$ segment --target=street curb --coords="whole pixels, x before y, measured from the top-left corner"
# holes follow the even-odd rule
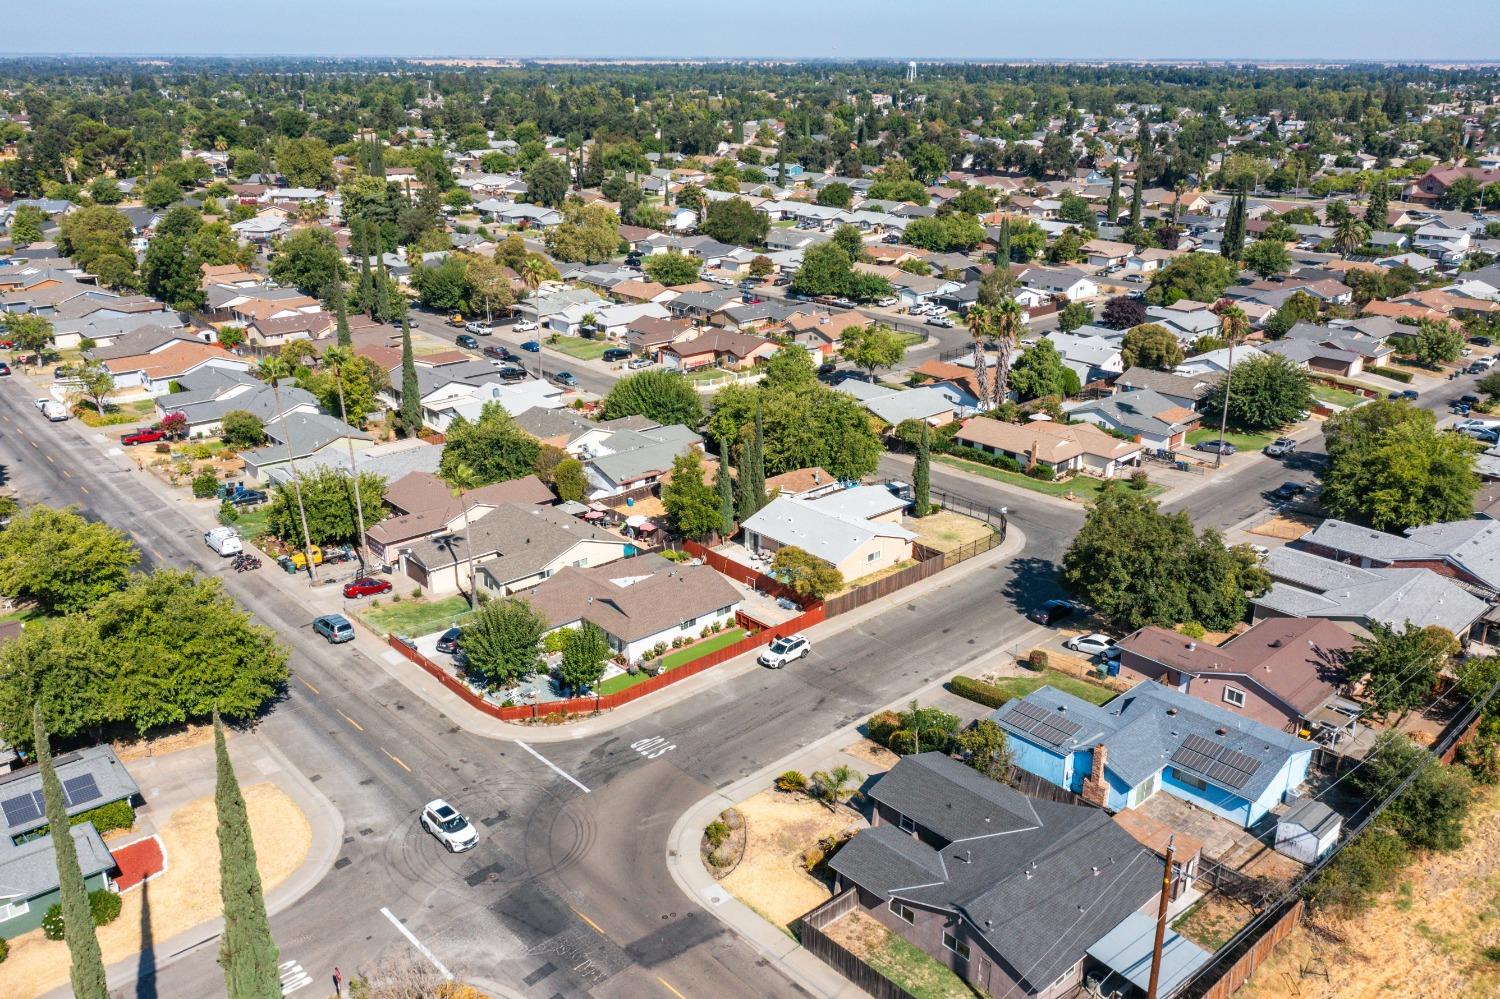
[[[553,725],[526,725],[501,721],[477,711],[424,671],[403,659],[393,664],[383,653],[390,649],[382,643],[382,653],[365,655],[388,675],[468,733],[484,738],[509,741],[523,740],[531,744],[564,743],[604,734],[701,693],[704,688],[758,669],[755,650],[625,705],[576,723]],[[1026,534],[1012,523],[1005,541],[994,549],[896,592],[906,600],[1014,556],[1026,547]],[[809,637],[815,640],[847,630],[890,608],[886,601],[873,601],[868,605],[806,629]]]
[[[826,999],[846,999],[867,994],[719,885],[698,862],[701,830],[726,808],[732,807],[759,791],[770,789],[772,777],[788,768],[789,763],[855,736],[864,722],[858,721],[832,732],[785,755],[761,769],[701,799],[679,817],[669,833],[666,866],[672,878],[682,892],[809,992]],[[939,678],[870,712],[898,709],[943,687],[956,675],[983,671],[990,661],[1011,655],[1004,647]],[[1019,644],[1026,644],[1034,634],[1049,632],[1039,625],[1019,638]]]

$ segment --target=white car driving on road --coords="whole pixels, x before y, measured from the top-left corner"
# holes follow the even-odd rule
[[[476,846],[478,841],[477,832],[464,815],[443,799],[434,799],[424,807],[421,817],[421,825],[452,853],[464,852]]]
[[[758,658],[760,664],[769,668],[778,669],[793,661],[805,658],[810,651],[810,644],[806,638],[800,635],[793,635],[774,639]]]

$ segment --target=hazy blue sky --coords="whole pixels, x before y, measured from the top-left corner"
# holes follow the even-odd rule
[[[758,3],[653,4],[619,0],[275,0],[207,5],[189,0],[55,0],[51,3],[6,3],[0,53],[265,54],[644,57],[957,58],[1263,58],[1407,60],[1500,59],[1500,0],[1453,0],[1425,7],[1402,0],[1083,0],[1050,4],[1009,0],[762,0]]]

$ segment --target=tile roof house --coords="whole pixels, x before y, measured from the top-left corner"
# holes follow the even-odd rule
[[[1344,682],[1343,657],[1357,645],[1354,635],[1324,619],[1268,618],[1221,645],[1193,639],[1171,630],[1147,626],[1117,642],[1122,668],[1263,724],[1295,734],[1306,726],[1314,713],[1335,698]]]
[[[1274,581],[1268,592],[1252,599],[1254,621],[1272,617],[1317,617],[1330,619],[1357,635],[1367,634],[1372,621],[1399,629],[1409,622],[1417,627],[1442,626],[1463,641],[1476,621],[1485,615],[1489,605],[1452,580],[1426,568],[1362,568],[1289,547],[1275,548],[1264,565]]]
[[[1183,445],[1187,432],[1200,421],[1200,413],[1150,389],[1142,389],[1086,402],[1070,410],[1068,415],[1076,420],[1091,423],[1126,434],[1148,447],[1159,450],[1175,450]]]
[[[795,499],[808,500],[815,499],[837,491],[844,487],[837,479],[820,466],[789,471],[766,479],[765,484],[766,494],[771,497],[780,495]]]
[[[800,500],[780,495],[742,524],[744,545],[754,551],[775,551],[785,547],[797,547],[837,568],[850,581],[912,559],[915,534],[900,525],[900,514],[906,504],[879,486],[859,486],[812,500]]]
[[[1162,861],[1097,808],[1028,798],[1009,785],[987,778],[944,754],[933,752],[904,757],[866,791],[874,806],[873,826],[859,833],[829,860],[837,891],[855,890],[862,911],[957,973],[982,995],[1021,995],[1049,999],[1071,993],[1083,981],[1089,951],[1131,916],[1155,903],[1164,871]]]
[[[630,547],[627,541],[551,506],[506,503],[463,530],[417,540],[399,550],[398,570],[434,597],[466,592],[472,563],[477,585],[495,596],[502,596],[533,586],[568,566],[586,568],[624,559]]]
[[[1011,458],[1025,469],[1035,464],[1051,468],[1056,475],[1083,472],[1108,478],[1138,465],[1143,447],[1138,443],[1122,440],[1091,423],[1065,424],[1048,420],[1033,420],[1021,425],[985,417],[975,417],[965,421],[953,439],[956,443],[992,454]]]
[[[688,371],[716,365],[735,370],[747,368],[767,359],[779,349],[777,342],[748,334],[708,328],[692,339],[677,341],[662,347],[659,352],[662,362],[667,368]]]
[[[520,594],[547,623],[549,630],[579,626],[587,620],[602,629],[612,650],[634,663],[640,660],[643,653],[660,643],[670,645],[675,639],[698,640],[705,628],[732,626],[742,598],[738,590],[710,566],[670,562],[657,555],[648,555],[591,568],[566,567]]]
[[[1007,732],[1016,766],[1114,812],[1137,806],[1161,790],[1244,827],[1253,825],[1306,780],[1313,744],[1159,683],[1145,680],[1101,707],[1047,685],[996,710],[991,717]]]
[[[231,371],[248,372],[250,361],[232,354],[216,344],[174,338],[151,350],[139,354],[111,357],[103,361],[113,376],[117,397],[135,395],[161,397],[170,393],[172,383],[201,370],[215,368]]]

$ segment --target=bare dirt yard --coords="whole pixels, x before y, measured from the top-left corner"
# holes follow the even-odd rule
[[[218,878],[217,819],[212,796],[205,796],[176,809],[165,822],[160,836],[167,856],[167,871],[123,895],[120,917],[97,932],[106,965],[133,956],[142,949],[144,922],[148,929],[147,943],[160,946],[173,936],[222,915]],[[268,782],[243,788],[264,891],[268,893],[302,865],[311,843],[311,828],[304,814],[284,792]],[[33,999],[67,982],[69,965],[65,942],[46,940],[39,928],[10,940],[10,954],[0,972],[0,999]],[[143,906],[149,903],[149,915],[143,919]]]
[[[720,883],[740,900],[778,927],[785,928],[794,920],[830,898],[829,887],[803,869],[803,853],[825,838],[865,825],[855,813],[843,807],[834,812],[807,797],[766,790],[737,805],[747,827],[747,846],[738,867]]]
[[[902,525],[919,534],[918,540],[922,545],[945,553],[983,539],[993,532],[994,528],[984,521],[946,510],[942,510],[923,518],[905,518]]]
[[[1317,520],[1303,515],[1292,515],[1278,514],[1248,529],[1248,533],[1268,537],[1286,540],[1297,540],[1317,526]]]
[[[1500,995],[1500,793],[1492,792],[1485,802],[1476,804],[1465,847],[1455,853],[1425,856],[1411,866],[1399,887],[1372,910],[1347,921],[1324,920],[1300,929],[1278,946],[1271,958],[1237,995],[1237,999],[1379,999],[1397,995],[1411,999],[1475,999]]]
[[[871,774],[886,772],[901,759],[897,754],[867,738],[862,737],[841,748],[842,752],[869,765]]]

